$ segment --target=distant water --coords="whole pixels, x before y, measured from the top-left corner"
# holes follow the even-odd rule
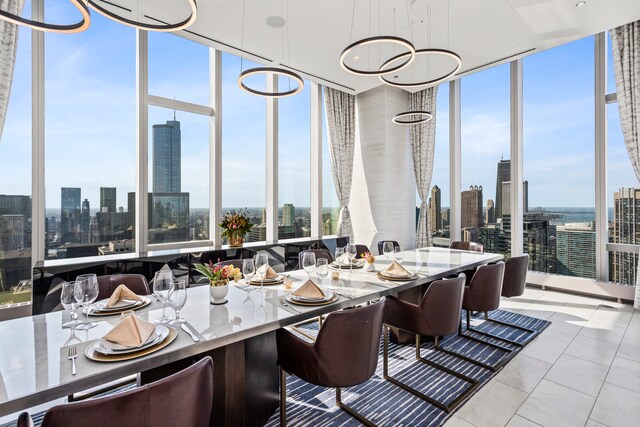
[[[556,225],[560,225],[568,223],[583,223],[595,221],[595,208],[583,207],[531,207],[530,212],[543,211],[551,215],[560,216],[560,218],[551,221],[551,224]],[[608,218],[613,219],[613,209],[611,206],[608,210]]]

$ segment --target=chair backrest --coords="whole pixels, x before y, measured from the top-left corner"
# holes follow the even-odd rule
[[[479,266],[476,270],[469,285],[465,290],[463,301],[463,308],[466,310],[479,311],[491,311],[499,308],[505,265],[503,261],[497,263]]]
[[[128,288],[135,293],[139,295],[148,295],[151,293],[145,276],[136,274],[116,274],[112,275],[99,276],[97,279],[99,286],[99,292],[97,300],[101,300],[110,297],[115,290],[120,284],[124,284]]]
[[[322,258],[327,259],[329,264],[330,263],[334,262],[334,258],[330,251],[326,249],[309,249],[302,251],[298,254],[298,264],[297,269],[302,269],[302,258],[304,253],[314,253],[316,257],[316,260]]]
[[[326,374],[320,376],[326,379],[325,386],[332,387],[345,387],[357,385],[369,379],[375,371],[377,365],[384,314],[384,297],[379,302],[366,306],[334,312],[328,315],[319,332],[314,345],[318,360],[318,369],[326,370]]]
[[[429,285],[420,302],[420,306],[424,316],[425,324],[425,328],[430,336],[445,336],[456,332],[460,321],[466,277],[462,272],[458,277],[450,279],[444,279],[433,282]]]
[[[48,291],[45,297],[41,307],[40,314],[63,310],[61,303],[62,284],[66,282],[58,277],[54,277],[51,283]]]
[[[42,427],[65,427],[75,425],[88,425],[97,424],[101,427],[119,427],[124,425],[139,426],[170,427],[176,426],[189,427],[202,427],[209,426],[213,400],[213,361],[208,356],[193,365],[171,376],[133,390],[110,396],[56,406],[48,410],[43,420]]]
[[[529,254],[523,254],[525,255],[510,258],[506,261],[501,295],[504,297],[513,297],[522,295],[524,293],[529,259]]]
[[[383,255],[383,246],[385,242],[389,242],[393,243],[394,248],[398,247],[400,246],[398,242],[397,241],[389,240],[381,240],[383,241],[378,241],[377,245],[378,249],[378,253],[379,255]]]
[[[369,248],[366,245],[356,244],[356,249],[357,255],[355,256],[359,259],[363,257],[361,256],[366,252],[370,252]]]
[[[450,243],[449,249],[453,249],[462,250],[477,252],[484,252],[484,248],[482,244],[474,242],[460,241],[454,241]]]
[[[238,268],[242,271],[243,261],[242,259],[234,259],[232,260],[228,260],[219,262],[218,265],[223,266],[231,265],[236,268]]]

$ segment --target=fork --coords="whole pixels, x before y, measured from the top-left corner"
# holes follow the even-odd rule
[[[76,364],[75,360],[77,357],[77,352],[76,347],[69,347],[68,359],[72,361],[72,375],[76,375],[77,371],[76,370]]]
[[[295,307],[294,307],[286,302],[285,298],[281,298],[280,300],[281,304],[285,307],[288,307],[299,313],[303,313],[300,310]]]

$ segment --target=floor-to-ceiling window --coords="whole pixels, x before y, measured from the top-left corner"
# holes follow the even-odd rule
[[[428,207],[430,223],[435,246],[449,246],[450,198],[449,135],[449,83],[439,85],[436,102],[436,128],[433,171]],[[420,201],[418,196],[417,201],[419,207]]]
[[[337,232],[339,213],[339,203],[335,187],[333,178],[329,145],[329,133],[326,121],[326,113],[323,93],[322,100],[322,184],[323,202],[322,213],[323,235],[335,235]]]
[[[461,214],[462,240],[483,243],[485,251],[503,254],[507,256],[511,253],[510,174],[510,79],[510,71],[509,64],[502,64],[462,78],[461,85]]]
[[[32,203],[31,192],[32,177],[31,156],[32,151],[31,126],[32,111],[31,102],[31,30],[20,26],[18,34],[14,74],[9,99],[0,139],[0,309],[31,302],[31,259],[32,255],[31,210]],[[30,16],[31,2],[26,0],[24,16]]]
[[[47,259],[80,257],[134,250],[133,229],[135,222],[129,201],[135,190],[136,163],[135,56],[135,30],[107,19],[98,14],[92,14],[91,30],[76,34],[63,34],[47,33],[45,37],[45,133],[46,237]],[[69,11],[69,2],[45,2],[45,16],[52,22],[64,22]]]
[[[595,278],[595,239],[594,112],[594,37],[589,37],[523,58],[523,125],[524,129],[523,172],[529,188],[523,193],[528,195],[528,206],[524,218],[524,251],[530,255],[530,269],[536,271],[588,278]]]

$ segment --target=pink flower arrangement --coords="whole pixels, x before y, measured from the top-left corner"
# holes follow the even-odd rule
[[[375,262],[375,257],[369,252],[364,252],[362,255],[362,257],[367,263],[372,264]]]
[[[232,279],[238,280],[241,276],[240,270],[232,265],[221,266],[219,264],[213,264],[210,260],[208,265],[199,264],[195,264],[196,270],[208,278],[210,282],[211,286],[222,286]]]

